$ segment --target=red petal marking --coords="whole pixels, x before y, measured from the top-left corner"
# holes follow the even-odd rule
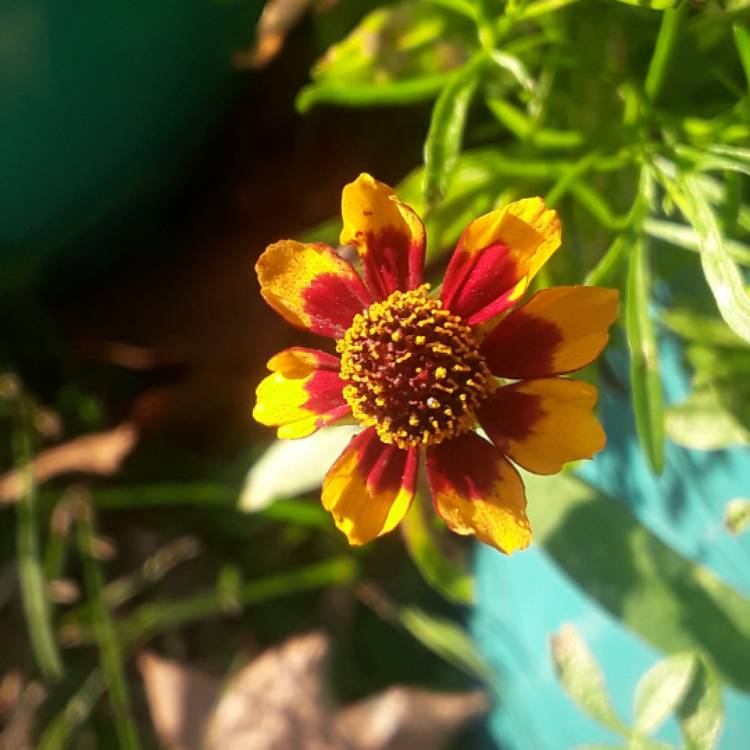
[[[499,449],[527,470],[540,474],[551,474],[560,471],[565,463],[575,460],[592,458],[594,454],[605,447],[606,438],[600,425],[592,413],[596,400],[596,388],[585,382],[560,378],[524,381],[500,388],[477,410],[477,419]]]
[[[526,502],[523,484],[517,472],[497,448],[472,431],[451,440],[427,448],[427,471],[436,511],[441,515],[450,529],[459,534],[474,534],[480,540],[507,554],[526,547],[531,539],[530,526],[525,512]]]
[[[434,496],[446,490],[454,490],[467,499],[475,499],[484,497],[491,493],[496,477],[495,463],[498,455],[498,449],[472,431],[453,439],[427,448],[427,467],[430,486]]]
[[[508,314],[483,340],[480,349],[493,373],[498,376],[516,379],[540,378],[568,373],[583,368],[599,356],[608,340],[608,329],[617,317],[618,305],[618,291],[596,287],[572,286],[546,289],[539,292],[524,305]]]
[[[342,258],[331,248],[322,244],[307,244],[289,240],[283,240],[269,246],[259,259],[256,265],[262,295],[269,305],[293,325],[325,336],[340,337],[350,325],[353,317],[372,303],[372,297],[352,265]]]
[[[445,307],[471,324],[477,324],[490,318],[511,306],[516,299],[514,295],[519,278],[520,271],[507,246],[499,243],[490,246],[479,252],[471,253],[462,250],[459,243],[446,272],[441,295],[441,299]]]
[[[363,311],[371,302],[371,297],[358,277],[358,283],[354,283],[335,274],[324,274],[316,277],[302,293],[303,301],[303,308],[310,320],[308,327],[311,332],[336,338],[342,337],[351,324],[354,316]]]
[[[401,450],[392,445],[382,443],[373,428],[369,428],[353,438],[326,475],[323,486],[322,501],[325,508],[331,511],[337,526],[346,534],[351,544],[362,544],[393,529],[404,516],[413,498],[415,488],[418,463],[418,453],[417,449]]]
[[[398,201],[393,189],[364,172],[353,182],[345,186],[342,195],[342,213],[344,224],[340,237],[341,244],[351,244],[356,248],[363,262],[368,287],[376,299],[384,299],[396,290],[407,291],[421,285],[424,260],[425,234],[421,220],[410,206]]]

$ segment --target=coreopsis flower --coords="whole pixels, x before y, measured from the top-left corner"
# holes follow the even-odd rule
[[[337,355],[298,346],[281,351],[267,363],[271,374],[258,386],[254,418],[262,424],[277,427],[279,438],[302,438],[325,426],[354,420],[363,426],[328,471],[322,486],[322,503],[352,545],[363,544],[395,528],[412,503],[420,463],[424,463],[436,511],[455,533],[475,536],[507,554],[527,546],[531,538],[524,487],[514,463],[536,474],[553,474],[571,460],[589,458],[605,446],[605,433],[592,413],[597,393],[592,384],[560,377],[590,364],[603,350],[619,304],[616,290],[572,285],[541,290],[518,306],[536,273],[562,243],[559,216],[537,197],[520,200],[473,220],[463,232],[447,268],[439,295],[422,282],[426,233],[414,209],[399,201],[391,188],[364,173],[343,189],[341,244],[356,247],[363,276],[330,246],[283,240],[269,246],[255,265],[263,296],[273,309],[295,326],[334,340]]]

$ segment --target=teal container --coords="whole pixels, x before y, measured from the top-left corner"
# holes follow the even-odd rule
[[[7,270],[10,262],[30,262],[63,249],[84,233],[122,218],[133,208],[141,210],[165,193],[225,110],[239,76],[232,64],[233,55],[250,44],[264,0],[122,0],[80,3],[75,0],[0,0],[0,270]]]

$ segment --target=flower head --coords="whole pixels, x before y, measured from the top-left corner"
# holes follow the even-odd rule
[[[477,218],[464,231],[450,261],[438,296],[422,281],[425,235],[421,219],[384,184],[364,173],[344,188],[342,199],[343,228],[340,241],[357,249],[364,278],[330,246],[283,240],[268,247],[256,265],[262,296],[291,324],[335,340],[336,355],[299,347],[283,350],[267,363],[271,373],[258,387],[254,418],[263,424],[277,427],[280,438],[300,438],[335,422],[352,419],[364,426],[327,472],[321,500],[352,544],[362,544],[393,529],[405,515],[413,498],[422,453],[436,510],[454,532],[473,535],[507,554],[528,545],[531,537],[523,484],[512,462],[540,475],[558,472],[566,461],[590,457],[605,446],[605,434],[592,413],[597,389],[584,382],[560,377],[590,364],[601,352],[617,314],[618,296],[616,290],[579,286],[546,288],[518,306],[536,273],[562,243],[559,218],[539,197],[521,200]],[[481,426],[489,441],[475,432]]]

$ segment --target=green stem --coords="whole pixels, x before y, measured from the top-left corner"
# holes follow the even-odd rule
[[[16,537],[17,557],[22,601],[29,632],[31,647],[40,670],[46,680],[57,680],[63,676],[63,665],[53,632],[50,606],[46,596],[45,583],[39,548],[39,533],[36,506],[36,490],[31,468],[32,447],[31,406],[22,396],[19,401],[18,423],[14,435],[14,443],[16,463],[24,478],[24,489],[16,508]]]
[[[83,567],[83,573],[92,620],[94,636],[99,648],[100,662],[114,715],[115,729],[121,750],[139,750],[140,745],[132,712],[129,694],[125,678],[123,657],[107,604],[104,599],[104,582],[101,570],[93,552],[94,536],[90,506],[82,504],[77,529],[77,535]]]
[[[684,2],[674,8],[668,9],[663,13],[660,27],[644,85],[644,90],[647,101],[653,104],[659,97],[667,74],[672,55],[675,49],[680,29],[688,8],[688,3]]]

